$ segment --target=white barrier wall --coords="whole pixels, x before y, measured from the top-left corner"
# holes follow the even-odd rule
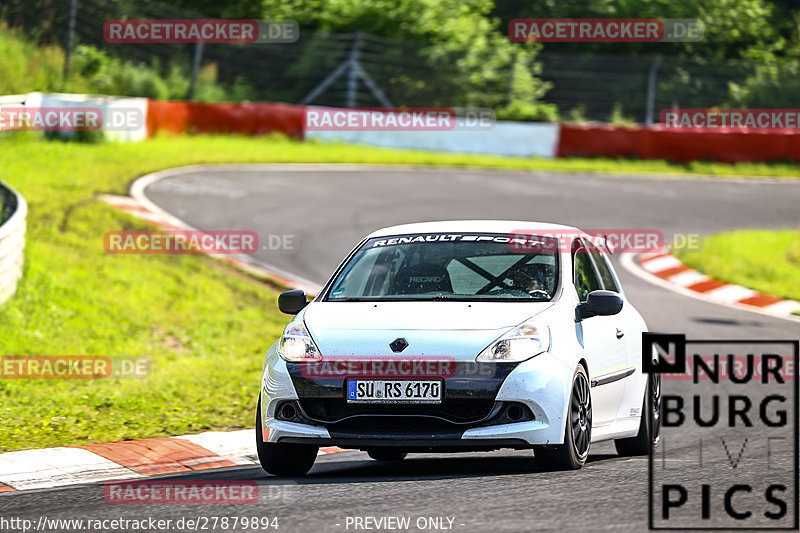
[[[27,205],[23,197],[15,191],[0,182],[0,210],[3,210],[2,198],[15,197],[16,208],[8,220],[0,224],[0,305],[11,297],[16,291],[17,285],[22,275],[22,269],[24,257]]]
[[[317,131],[306,129],[304,133],[306,139],[393,148],[400,148],[459,153],[487,154],[509,156],[555,158],[558,149],[560,126],[556,124],[501,121],[484,128],[474,128],[459,126],[449,131]],[[7,96],[7,104],[20,102],[22,96],[26,107],[36,108],[91,107],[100,109],[105,123],[102,130],[106,139],[116,141],[140,141],[148,138],[147,126],[148,98],[138,98],[68,94],[47,94],[35,92],[24,95]],[[114,125],[107,122],[131,110],[135,111],[140,118],[141,124]],[[75,132],[58,132],[58,136],[69,139],[75,136]],[[312,106],[308,109],[326,109]]]
[[[105,138],[112,141],[129,142],[141,141],[147,138],[147,128],[146,123],[148,104],[148,98],[79,95],[81,94],[47,94],[35,92],[27,95],[25,99],[25,106],[33,108],[62,108],[67,107],[96,108],[100,110],[104,122],[101,129]],[[61,137],[68,138],[74,136],[74,132],[58,132]],[[114,120],[118,124],[111,124]]]
[[[535,156],[549,158],[555,157],[558,144],[559,124],[549,124],[513,122],[496,122],[492,128],[479,130],[459,129],[442,131],[305,131],[305,139],[331,142],[337,142],[385,147],[415,149],[450,152],[490,154],[509,156]]]

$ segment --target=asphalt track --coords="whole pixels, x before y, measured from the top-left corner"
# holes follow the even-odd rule
[[[254,258],[320,284],[355,243],[375,228],[406,222],[473,218],[530,220],[563,223],[586,228],[652,228],[662,230],[669,240],[674,233],[706,233],[735,228],[800,227],[800,183],[709,179],[626,177],[510,171],[250,166],[198,170],[151,184],[145,193],[157,205],[198,228],[256,230],[264,244],[267,235],[293,235],[294,250],[262,251]],[[647,530],[647,458],[619,458],[610,442],[594,445],[587,465],[578,472],[541,472],[527,451],[504,451],[482,454],[414,454],[401,463],[378,464],[359,451],[321,456],[308,476],[299,480],[270,477],[257,468],[241,467],[174,476],[170,479],[256,480],[262,489],[259,504],[234,507],[198,505],[113,505],[105,503],[101,484],[5,494],[0,497],[0,516],[67,518],[177,518],[205,516],[278,516],[281,531],[357,531],[346,517],[410,516],[413,525],[420,517],[451,517],[454,531],[609,530]],[[629,299],[642,313],[653,331],[684,333],[691,339],[798,339],[800,323],[722,306],[680,295],[636,277],[620,267],[618,257],[614,259]],[[701,434],[690,428],[677,440],[664,440],[669,450],[693,450],[697,439],[746,434],[721,427]],[[713,481],[721,486],[746,482],[758,485],[760,476],[747,468],[714,470]],[[683,480],[696,485],[707,480],[709,474],[683,457],[675,460]],[[767,446],[752,434],[746,457],[763,457]],[[773,453],[773,468],[791,471],[793,456]],[[666,382],[665,393],[693,394],[688,382]],[[748,394],[759,394],[758,385],[746,385]],[[716,452],[709,448],[707,463],[714,463]],[[785,499],[792,503],[798,495],[790,493]],[[722,508],[719,500],[713,501],[712,509]]]

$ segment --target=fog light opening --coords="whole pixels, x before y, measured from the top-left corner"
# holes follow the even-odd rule
[[[507,417],[512,421],[517,421],[521,420],[524,416],[523,409],[517,405],[513,405],[508,408],[507,413]]]
[[[297,414],[296,409],[292,403],[285,403],[281,408],[280,412],[282,418],[289,420],[294,418]]]

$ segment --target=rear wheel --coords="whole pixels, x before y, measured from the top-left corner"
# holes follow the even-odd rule
[[[564,443],[556,446],[540,446],[534,447],[534,455],[540,467],[544,470],[573,470],[580,469],[587,459],[591,442],[592,406],[588,376],[583,366],[578,366],[573,377],[572,390],[565,425],[565,434]]]
[[[368,455],[373,459],[377,461],[399,461],[405,458],[409,454],[390,448],[378,448],[367,451]]]
[[[650,373],[648,379],[642,409],[642,414],[638,433],[635,437],[615,440],[615,447],[620,456],[648,455],[654,451],[660,439],[661,421],[661,379],[659,373]]]
[[[317,446],[300,444],[274,443],[263,442],[262,432],[261,401],[259,396],[256,418],[256,443],[258,458],[263,469],[268,473],[279,476],[303,476],[310,470],[314,463],[319,449]]]

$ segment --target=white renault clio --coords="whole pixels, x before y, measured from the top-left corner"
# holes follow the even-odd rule
[[[627,300],[599,239],[568,226],[518,221],[450,221],[395,226],[373,232],[353,249],[310,304],[301,290],[285,291],[278,300],[281,311],[295,315],[266,356],[257,412],[256,435],[259,458],[265,471],[279,475],[303,475],[311,469],[320,446],[336,446],[364,450],[375,460],[401,460],[410,452],[495,450],[500,448],[531,449],[541,469],[578,469],[585,463],[592,442],[614,439],[619,454],[647,454],[656,446],[660,431],[660,384],[657,374],[642,374],[641,334],[647,328],[641,316]]]

